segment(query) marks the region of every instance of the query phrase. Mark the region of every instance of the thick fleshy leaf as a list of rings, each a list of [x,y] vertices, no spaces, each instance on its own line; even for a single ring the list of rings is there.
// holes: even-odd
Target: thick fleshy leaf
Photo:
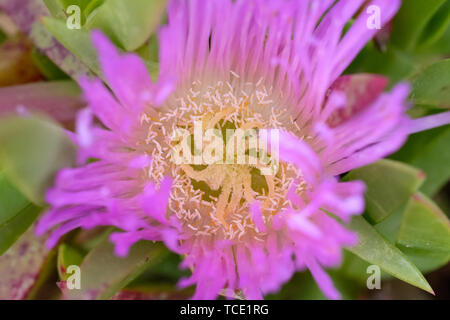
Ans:
[[[450,39],[450,26],[448,26],[441,37],[441,41],[437,41],[431,46],[427,48],[429,52],[433,52],[443,55],[449,54],[447,53],[450,52],[450,41],[442,41],[442,39]]]
[[[437,11],[434,15],[432,19],[431,19],[423,30],[421,36],[419,40],[420,46],[424,47],[428,46],[432,44],[440,39],[446,39],[441,37],[445,34],[446,29],[450,26],[450,1],[447,0]]]
[[[89,252],[83,261],[80,267],[81,273],[81,290],[65,290],[65,299],[108,299],[118,292],[145,270],[158,262],[166,254],[167,250],[162,244],[142,241],[134,245],[131,249],[129,255],[125,258],[118,258],[114,253],[114,247],[106,237],[102,242]]]
[[[447,182],[450,177],[450,125],[418,133],[410,136],[405,145],[395,154],[390,158],[405,162],[426,172],[426,179],[420,190],[427,195],[433,195]]]
[[[42,0],[0,0],[0,9],[6,12],[8,15],[20,29],[25,34],[31,39],[33,43],[41,52],[47,56],[60,68],[67,74],[76,79],[83,75],[90,74],[89,69],[78,59],[55,39],[52,36],[42,23],[41,18],[51,15]],[[66,28],[67,31],[72,31],[70,30]]]
[[[8,37],[4,31],[0,29],[0,46],[7,38]]]
[[[44,2],[40,0],[0,0],[0,9],[4,10],[14,21],[20,27],[21,31],[28,35],[39,50],[48,57],[62,70],[73,78],[78,80],[81,76],[94,74],[101,76],[95,50],[92,44],[88,31],[97,27],[107,34],[118,44],[127,50],[134,50],[140,47],[147,41],[162,18],[166,2],[165,0],[139,0],[131,2],[126,2],[113,0],[105,2],[101,0],[92,1],[76,0],[49,0]],[[70,4],[80,5],[82,12],[82,18],[88,23],[78,30],[67,29],[67,18],[63,11]],[[150,71],[157,69],[153,62],[150,66]]]
[[[48,80],[52,81],[53,80],[60,80],[67,79],[70,77],[57,66],[45,55],[40,53],[35,47],[31,53],[31,57],[34,64],[39,70],[42,75]]]
[[[425,177],[422,172],[408,165],[395,161],[384,159],[372,164],[356,169],[350,172],[344,179],[347,180],[363,180],[367,187],[365,196],[366,202],[366,211],[365,215],[371,223],[379,223],[406,203],[410,197],[420,186],[423,182]]]
[[[354,75],[344,75],[337,79],[330,88],[330,95],[334,92],[339,92],[344,94],[346,98],[346,108],[343,110],[339,110],[332,114],[328,122],[329,125],[333,127],[350,118],[354,114],[362,110],[376,100],[379,95],[386,87],[388,83],[388,78],[379,75],[369,74],[356,74]]]
[[[77,111],[84,106],[81,96],[81,92],[78,86],[74,81],[66,81],[40,82],[17,86],[0,88],[0,115],[11,113],[36,112],[44,113],[46,115],[63,124],[67,125],[72,124],[75,119]]]
[[[352,253],[346,250],[344,254],[344,261],[338,272],[342,272],[345,276],[356,280],[365,285],[368,276],[367,269],[371,264]],[[395,244],[398,232],[406,204],[405,204],[381,222],[373,226],[379,234],[381,234],[389,243]],[[393,277],[382,270],[381,275],[381,279],[389,278]]]
[[[29,204],[29,201],[24,197],[20,191],[19,191],[12,185],[4,174],[0,172],[0,225],[6,222],[12,218]]]
[[[45,26],[56,39],[80,61],[93,72],[98,75],[100,74],[100,67],[97,59],[97,55],[90,38],[89,32],[83,29],[77,30],[71,30],[67,28],[66,23],[54,18],[46,18],[43,20]],[[85,72],[77,73],[77,75],[83,74]]]
[[[413,81],[411,97],[412,101],[418,104],[421,104],[444,108],[450,108],[450,59],[446,59],[438,62],[425,69],[415,77]]]
[[[42,209],[38,207],[31,203],[28,203],[24,208],[20,210],[11,218],[0,225],[0,255],[6,252],[20,237],[31,225],[36,219],[38,215]]]
[[[85,64],[72,52],[68,50],[60,43],[51,34],[39,20],[33,27],[32,40],[41,51],[42,53],[46,55],[62,70],[76,80],[80,78],[81,76],[92,75],[92,71],[96,71],[88,69],[90,66]],[[76,35],[74,34],[73,40],[76,44],[79,41]],[[71,31],[67,27],[66,30]],[[77,29],[72,31],[78,31]]]
[[[392,38],[392,42],[397,46],[404,49],[412,49],[417,45],[420,38],[427,25],[431,20],[441,6],[445,4],[446,0],[429,0],[425,1],[421,0],[408,0],[402,2],[402,5],[394,20]]]
[[[56,18],[63,19],[67,18],[64,12],[66,8],[64,5],[62,0],[43,0],[43,2],[52,16]]]
[[[114,0],[108,0],[101,5],[87,22],[85,26],[87,30],[99,29],[103,31],[114,41],[127,51],[134,51],[145,43],[149,38],[162,19],[167,0],[136,0],[132,1]]]
[[[360,285],[364,284],[367,280],[368,276],[367,269],[372,263],[367,262],[351,252],[345,249],[343,256],[343,262],[338,270],[340,274],[341,273],[346,277],[353,281],[357,281]]]
[[[28,199],[18,190],[11,184],[6,175],[0,172],[0,256],[10,248],[30,226],[38,216],[38,214],[42,209],[30,203]]]
[[[408,202],[407,202],[397,210],[390,215],[385,219],[379,223],[374,225],[375,229],[387,240],[392,243],[396,243],[398,233],[406,206]]]
[[[399,279],[424,290],[430,293],[434,294],[429,284],[418,269],[400,250],[378,233],[376,229],[371,225],[361,216],[355,216],[350,225],[350,229],[354,230],[359,235],[359,245],[347,249],[362,259],[372,264],[377,265],[383,270]]]
[[[16,300],[28,298],[41,278],[46,276],[43,269],[53,252],[47,251],[45,247],[45,236],[39,239],[35,237],[33,229],[31,227],[4,255],[0,257],[0,273],[1,277],[0,284],[0,299],[12,300]],[[0,239],[0,244],[2,243]]]
[[[96,51],[91,40],[90,33],[84,29],[78,30],[69,30],[63,22],[53,18],[44,18],[44,24],[53,35],[57,39],[93,72],[101,78],[103,77],[100,68]],[[155,61],[146,61],[147,67],[151,75],[153,80],[156,80],[159,72],[158,64]],[[143,53],[141,56],[145,59],[147,56]]]
[[[411,259],[425,271],[429,271],[446,264],[450,259],[450,222],[447,217],[432,201],[422,194],[415,194],[408,203],[404,213],[401,225],[398,233],[397,242],[401,249],[409,255]]]
[[[84,7],[82,11],[84,15],[86,18],[87,19],[94,11],[95,10],[103,4],[106,0],[87,0],[88,4]],[[62,1],[68,2],[72,1],[70,0],[64,0]]]
[[[75,147],[62,128],[51,122],[42,118],[33,117],[29,116],[25,117],[17,117],[11,116],[0,119],[0,165],[4,173],[12,184],[16,187],[33,202],[36,204],[44,204],[44,195],[48,187],[51,186],[54,175],[58,170],[64,167],[69,167],[74,163],[75,157]]]
[[[48,9],[52,16],[61,20],[67,20],[67,16],[65,12],[66,12],[70,6],[75,5],[80,8],[81,18],[81,22],[83,25],[86,21],[90,13],[96,8],[102,4],[106,0],[43,0]]]

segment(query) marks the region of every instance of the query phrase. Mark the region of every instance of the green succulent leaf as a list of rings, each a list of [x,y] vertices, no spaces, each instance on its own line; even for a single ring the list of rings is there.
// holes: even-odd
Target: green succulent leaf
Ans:
[[[70,166],[74,163],[75,155],[75,147],[61,127],[49,121],[42,118],[28,116],[24,117],[7,116],[0,120],[0,164],[4,174],[14,186],[24,194],[29,200],[38,205],[44,205],[44,195],[48,187],[51,186],[55,173],[61,168]]]
[[[343,263],[339,271],[343,273],[345,276],[356,280],[362,284],[365,284],[368,277],[367,269],[371,264],[352,253],[347,250],[344,253],[344,258]],[[381,222],[373,226],[380,235],[384,237],[384,239],[393,244],[396,242],[398,232],[406,204],[405,204]],[[382,271],[381,274],[382,279],[388,278],[392,278],[392,276]]]
[[[106,0],[89,0],[89,2],[84,9],[83,12],[86,18],[87,19],[94,11],[95,10],[103,4]],[[67,0],[69,1],[71,0]]]
[[[70,6],[75,5],[80,8],[81,16],[81,21],[84,25],[90,13],[102,4],[106,0],[43,0],[48,9],[51,15],[55,18],[62,20],[66,20],[68,16],[66,12]]]
[[[44,23],[46,27],[53,36],[78,59],[95,74],[100,77],[103,78],[96,50],[93,45],[91,40],[90,33],[86,29],[74,30],[67,29],[65,23],[54,18],[45,18]],[[153,80],[156,80],[159,72],[159,66],[156,62],[147,60],[149,54],[145,53],[147,45],[139,47],[139,52],[146,63],[150,74]],[[149,50],[155,50],[150,48],[149,48]]]
[[[28,199],[18,190],[12,185],[4,173],[0,172],[0,256],[8,250],[32,224],[42,209],[30,203]]]
[[[149,38],[162,19],[167,0],[134,0],[130,1],[116,0],[108,0],[97,9],[88,20],[85,26],[87,30],[99,29],[105,32],[114,41],[127,51],[134,51],[144,44]]]
[[[164,10],[166,6],[166,0],[131,0],[127,1],[119,0],[45,0],[46,5],[53,17],[65,25],[67,19],[69,18],[65,12],[71,5],[75,5],[80,8],[82,29],[88,31],[95,29],[99,29],[106,33],[113,41],[123,49],[127,51],[134,51],[143,45],[150,37],[163,18]],[[63,43],[70,41],[70,35],[72,30],[67,30],[64,41],[59,40]]]
[[[412,84],[412,89],[411,98],[414,103],[419,104],[428,105],[441,108],[450,108],[450,59],[446,59],[433,64],[414,77]]]
[[[51,61],[47,56],[42,54],[34,48],[31,54],[31,57],[36,67],[38,68],[42,75],[44,75],[46,79],[51,80],[56,80],[67,79],[69,76]]]
[[[3,30],[0,29],[0,46],[8,37]]]
[[[421,47],[426,47],[434,43],[440,39],[442,39],[442,36],[445,34],[446,30],[450,25],[450,0],[446,0],[444,4],[439,8],[432,18],[423,30],[419,42]]]
[[[433,294],[434,292],[420,271],[407,257],[407,256],[394,245],[388,241],[371,225],[361,216],[357,216],[352,219],[349,229],[356,231],[359,237],[359,245],[347,249],[362,259],[374,265],[378,265],[381,269],[399,279]]]
[[[4,174],[0,172],[0,198],[1,196],[0,205],[0,225],[1,225],[13,217],[21,210],[25,208],[30,202],[12,185]]]
[[[413,49],[417,45],[422,34],[433,17],[438,11],[440,7],[444,5],[447,0],[429,0],[425,1],[421,0],[408,0],[402,2],[402,5],[394,20],[392,36],[392,43],[398,47],[404,49],[409,50]]]
[[[0,225],[0,256],[4,254],[20,237],[32,224],[35,220],[40,212],[41,212],[42,208],[36,206],[29,202],[25,207],[15,212],[14,213],[11,218],[1,224]],[[5,202],[10,201],[2,194],[0,194],[0,201]]]
[[[416,193],[410,200],[405,210],[398,234],[397,238],[397,242],[402,251],[406,253],[424,271],[429,271],[446,264],[450,258],[450,222],[445,214],[428,198],[422,194]]]
[[[427,51],[433,53],[439,54],[440,55],[444,55],[448,54],[449,51],[450,53],[450,41],[445,41],[446,39],[450,39],[450,26],[448,26],[440,38],[441,39],[440,41],[436,41],[430,46],[426,47]]]
[[[77,58],[93,72],[98,75],[100,75],[100,67],[97,58],[96,51],[91,42],[89,32],[83,29],[75,30],[68,29],[65,22],[59,20],[54,18],[44,18],[43,21],[45,26],[56,39]]]
[[[385,219],[379,223],[374,225],[375,229],[387,240],[392,243],[396,243],[398,233],[406,206],[408,202],[407,202],[400,208],[390,215]]]
[[[43,1],[51,15],[56,18],[61,19],[65,19],[66,17],[65,13],[64,12],[66,8],[66,7],[63,2],[63,0],[43,0]]]
[[[22,235],[27,230],[37,217],[41,209],[33,204],[11,183],[3,172],[0,172],[0,256],[4,254]]]
[[[71,299],[109,299],[122,289],[144,271],[157,263],[167,254],[167,250],[162,244],[142,241],[134,245],[131,249],[129,255],[125,258],[119,258],[114,253],[114,246],[106,237],[102,242],[89,252],[81,264],[80,268],[81,272],[81,290],[67,290],[66,294],[66,298]]]
[[[379,223],[401,207],[420,186],[423,182],[424,178],[424,174],[420,171],[408,165],[395,161],[384,159],[372,164],[351,171],[345,178],[345,180],[361,180],[365,182],[367,189],[365,196],[366,202],[366,211],[365,215],[371,223]]]

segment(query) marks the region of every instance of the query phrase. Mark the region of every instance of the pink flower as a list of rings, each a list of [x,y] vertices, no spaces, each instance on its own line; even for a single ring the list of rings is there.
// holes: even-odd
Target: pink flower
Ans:
[[[80,81],[89,106],[79,114],[76,140],[80,147],[78,168],[61,170],[46,198],[52,209],[41,219],[37,229],[38,235],[58,225],[47,242],[49,247],[55,246],[62,235],[76,228],[91,228],[103,225],[114,226],[123,230],[110,235],[118,256],[126,256],[130,247],[139,240],[163,241],[171,250],[185,256],[182,267],[192,269],[192,276],[179,282],[180,288],[196,284],[195,300],[215,298],[224,288],[231,295],[240,289],[248,299],[258,299],[270,292],[275,292],[298,270],[309,269],[326,296],[335,300],[340,296],[323,268],[339,266],[342,258],[342,247],[357,244],[357,237],[334,218],[346,222],[364,210],[363,194],[365,186],[360,182],[339,182],[338,175],[375,161],[397,150],[406,139],[408,132],[404,101],[408,94],[408,86],[400,83],[389,93],[383,93],[387,83],[383,77],[364,75],[338,77],[377,30],[369,30],[366,26],[367,15],[361,6],[378,5],[382,13],[382,24],[388,22],[399,8],[400,0],[340,1],[332,7],[334,1],[193,0],[189,1],[173,0],[168,7],[169,23],[160,30],[160,74],[157,83],[151,80],[144,63],[134,54],[120,55],[109,41],[99,32],[93,32],[93,41],[97,48],[104,76],[112,92],[98,79]],[[179,127],[190,131],[193,120],[201,120],[204,126],[214,128],[259,128],[280,130],[279,154],[281,159],[277,174],[264,176],[256,165],[211,164],[200,167],[189,164],[175,164],[170,158],[172,132]],[[354,14],[358,14],[351,28],[342,36],[344,26]]]

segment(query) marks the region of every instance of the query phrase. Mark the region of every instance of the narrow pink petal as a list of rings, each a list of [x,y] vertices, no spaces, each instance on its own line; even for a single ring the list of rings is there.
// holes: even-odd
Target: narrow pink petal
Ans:
[[[306,263],[307,266],[315,280],[318,284],[320,288],[329,299],[336,300],[340,299],[340,295],[334,286],[331,279],[328,274],[326,274],[317,262],[313,259],[308,259]]]
[[[111,87],[118,98],[126,108],[136,114],[142,110],[142,102],[138,93],[142,93],[151,90],[153,86],[149,73],[143,61],[136,54],[128,54],[120,55],[115,47],[105,35],[98,31],[92,31],[92,39],[98,51],[103,73],[108,83]]]
[[[450,124],[450,111],[447,111],[433,115],[427,116],[420,118],[411,120],[408,126],[410,134],[419,132],[427,130],[441,126]]]
[[[386,25],[392,18],[398,10],[401,4],[401,0],[373,0],[368,2],[349,30],[344,36],[337,48],[334,59],[335,65],[332,78],[336,79],[347,67],[369,40],[374,37],[379,30],[375,29],[369,29],[367,26],[367,22],[370,16],[366,11],[367,8],[372,5],[378,7],[380,11],[380,22],[381,26]]]
[[[166,209],[172,184],[172,180],[166,177],[162,182],[159,190],[157,190],[154,184],[150,183],[145,187],[142,198],[142,207],[145,213],[152,217],[158,221],[163,224],[168,224],[168,221],[165,215],[166,213]]]

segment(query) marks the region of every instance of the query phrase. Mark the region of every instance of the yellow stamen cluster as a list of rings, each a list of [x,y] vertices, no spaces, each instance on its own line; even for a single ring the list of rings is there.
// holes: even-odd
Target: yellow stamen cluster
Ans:
[[[270,95],[260,81],[255,84],[250,83],[237,85],[239,79],[234,83],[218,81],[214,86],[206,86],[198,81],[193,83],[189,90],[185,90],[182,97],[172,97],[160,111],[158,115],[143,114],[142,123],[148,124],[149,130],[146,143],[151,149],[152,164],[148,172],[149,178],[157,182],[169,173],[174,180],[169,202],[168,216],[174,214],[184,223],[186,228],[200,235],[217,235],[227,239],[240,239],[245,236],[250,236],[256,239],[261,235],[253,223],[248,206],[256,200],[261,202],[264,223],[270,223],[273,215],[290,204],[286,196],[291,181],[300,175],[292,165],[281,163],[278,172],[273,175],[262,175],[261,170],[264,166],[260,164],[238,164],[216,163],[205,165],[195,165],[187,163],[175,165],[171,159],[171,150],[174,144],[170,139],[172,133],[180,127],[193,133],[193,123],[200,120],[204,130],[213,129],[223,131],[227,128],[247,130],[252,129],[279,129],[288,130],[281,124],[286,117],[286,111],[274,106],[274,102],[269,99]]]

